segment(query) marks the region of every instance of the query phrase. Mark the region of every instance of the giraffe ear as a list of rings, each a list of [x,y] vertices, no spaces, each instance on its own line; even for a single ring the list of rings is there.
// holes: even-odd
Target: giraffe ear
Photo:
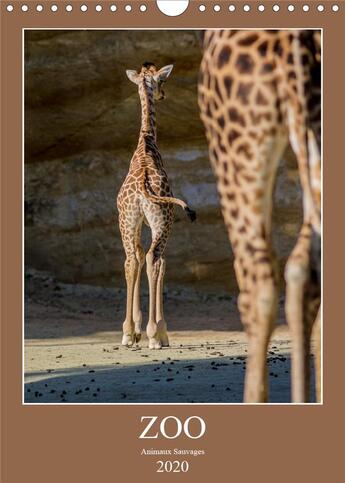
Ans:
[[[139,74],[134,70],[126,70],[126,74],[130,81],[131,81],[136,84],[139,84]]]
[[[166,80],[169,76],[173,68],[173,64],[162,67],[155,75],[154,78],[157,82],[158,80],[164,82],[166,81]]]

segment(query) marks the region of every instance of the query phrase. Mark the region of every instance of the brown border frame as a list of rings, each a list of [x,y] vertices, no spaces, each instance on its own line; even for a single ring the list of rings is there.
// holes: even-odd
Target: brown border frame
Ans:
[[[21,2],[15,0],[1,2],[1,197],[1,355],[2,479],[7,483],[33,479],[37,482],[86,481],[110,479],[131,481],[138,477],[156,479],[153,457],[139,457],[141,448],[200,448],[206,450],[206,456],[190,458],[191,470],[183,477],[189,481],[206,481],[214,474],[244,482],[262,479],[266,481],[323,481],[340,473],[341,443],[336,441],[338,420],[341,416],[342,386],[338,384],[344,326],[339,320],[342,282],[341,257],[344,241],[341,219],[343,168],[336,155],[342,153],[341,134],[343,114],[342,105],[345,70],[341,39],[345,7],[344,2],[317,2],[326,5],[326,12],[317,12],[313,1],[305,2],[313,7],[307,14],[299,8],[289,14],[285,7],[292,1],[262,2],[266,7],[265,13],[237,11],[220,15],[209,8],[202,15],[196,10],[200,2],[206,5],[234,3],[238,7],[255,2],[192,1],[187,11],[179,17],[165,17],[155,6],[153,0],[133,1],[31,1]],[[324,314],[325,325],[324,346],[324,406],[173,406],[22,406],[21,398],[22,276],[21,272],[22,240],[21,214],[22,200],[22,143],[21,68],[22,28],[43,28],[97,27],[102,28],[220,28],[323,28],[324,44],[324,157],[329,161],[324,171]],[[188,417],[195,414],[204,418],[208,431],[202,440],[191,441],[182,437],[177,441],[151,440],[145,445],[138,439],[141,415]],[[130,14],[121,9],[115,14],[97,13],[93,10],[83,13],[75,9],[83,3],[90,5],[115,3],[122,6],[130,2],[135,7]],[[58,12],[37,13],[31,8],[38,3],[44,5],[59,4]],[[149,5],[149,11],[144,14],[135,14],[141,2]],[[337,3],[341,8],[337,14],[330,12],[329,4]],[[18,6],[24,3],[31,7],[27,13],[18,12]],[[68,15],[61,7],[69,3],[76,8]],[[10,14],[4,10],[9,2],[17,9]],[[274,13],[271,6],[276,3],[281,6],[280,12]],[[158,475],[160,479],[174,476]]]

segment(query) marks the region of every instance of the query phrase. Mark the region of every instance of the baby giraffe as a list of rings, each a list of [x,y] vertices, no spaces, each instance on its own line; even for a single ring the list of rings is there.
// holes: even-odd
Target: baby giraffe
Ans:
[[[192,222],[196,217],[195,212],[189,208],[185,202],[173,196],[157,145],[155,112],[154,101],[164,99],[165,95],[162,86],[172,71],[173,65],[168,65],[158,70],[154,64],[146,62],[142,66],[141,71],[127,70],[126,73],[129,79],[138,86],[142,112],[140,133],[138,144],[131,161],[129,171],[117,197],[117,205],[119,213],[119,223],[122,240],[126,256],[125,269],[127,292],[126,316],[123,326],[123,334],[122,345],[129,346],[140,341],[141,335],[142,314],[140,307],[140,278],[142,269],[145,262],[145,253],[141,245],[141,230],[143,221],[150,227],[152,235],[152,243],[146,256],[148,283],[149,281],[149,319],[147,327],[147,334],[149,341],[149,348],[156,349],[169,345],[166,323],[163,312],[163,281],[165,270],[164,252],[174,218],[174,205],[178,205],[184,209]]]

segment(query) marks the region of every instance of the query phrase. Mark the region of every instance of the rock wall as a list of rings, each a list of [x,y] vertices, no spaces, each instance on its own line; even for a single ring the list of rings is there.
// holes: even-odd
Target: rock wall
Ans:
[[[197,76],[201,55],[197,31],[50,31],[25,31],[25,264],[29,267],[50,272],[62,281],[111,286],[124,284],[123,267],[124,257],[117,224],[116,195],[127,171],[130,159],[137,142],[140,124],[140,106],[136,88],[126,77],[125,70],[139,68],[142,62],[151,61],[160,66],[173,63],[175,67],[165,87],[167,98],[157,106],[158,141],[175,195],[186,199],[198,212],[198,223],[190,224],[181,211],[176,210],[176,221],[167,250],[167,284],[193,284],[210,291],[235,289],[231,252],[219,209],[214,178],[209,164],[206,144],[197,106]],[[279,256],[284,261],[296,238],[301,216],[301,198],[297,169],[293,155],[288,150],[279,169],[276,198],[274,238]],[[149,232],[145,228],[144,242],[149,245]]]

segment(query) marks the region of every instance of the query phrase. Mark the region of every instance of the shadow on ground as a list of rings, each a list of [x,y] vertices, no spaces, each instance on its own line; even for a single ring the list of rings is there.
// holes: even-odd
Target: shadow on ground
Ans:
[[[41,275],[32,277],[26,287],[25,320],[25,339],[63,339],[69,337],[89,336],[101,332],[121,331],[125,316],[126,296],[125,290],[120,288],[115,289],[82,285],[61,284],[47,276],[47,280]],[[169,331],[200,331],[211,330],[220,332],[233,331],[243,331],[237,306],[237,297],[224,294],[209,294],[185,288],[166,290],[164,299],[164,309]],[[142,292],[143,331],[145,331],[148,314],[148,293]],[[278,325],[284,324],[284,301],[282,297],[279,303]]]
[[[126,349],[120,345],[125,303],[125,292],[122,288],[115,289],[58,283],[54,278],[33,272],[26,280],[25,367],[25,402],[36,403],[238,403],[242,401],[247,349],[247,341],[241,325],[235,297],[219,294],[208,294],[188,289],[167,290],[165,296],[165,313],[169,330],[171,347],[160,351],[149,352],[144,334],[139,348]],[[284,300],[280,299],[278,327],[273,336],[268,354],[268,361],[270,385],[270,403],[290,403],[290,363],[291,339],[284,322]],[[148,295],[143,291],[143,320],[147,319],[147,309]],[[315,401],[313,381],[311,401]]]
[[[38,381],[25,383],[25,402],[34,403],[193,403],[238,403],[242,402],[245,367],[246,363],[244,355],[236,357],[219,357],[200,360],[181,361],[174,359],[157,360],[153,363],[146,363],[142,365],[121,366],[118,362],[114,362],[114,367],[108,366],[94,368],[90,367],[71,369],[51,370],[46,375],[42,372],[26,374],[31,378],[40,377]],[[288,354],[281,354],[268,357],[268,366],[270,390],[270,403],[290,403],[290,359]],[[315,386],[312,380],[311,395],[311,402],[315,402]]]
[[[25,319],[25,339],[48,339],[90,335],[102,331],[117,331],[122,330],[122,324],[125,318],[126,292],[123,288],[111,288],[72,284],[65,284],[57,282],[54,278],[37,273],[26,280]],[[238,312],[236,297],[232,297],[226,294],[209,294],[182,287],[171,289],[165,288],[164,301],[165,316],[170,330],[175,331],[186,331],[213,330],[218,331],[243,330]],[[143,289],[141,298],[143,315],[143,327],[144,331],[148,317],[148,293]]]

